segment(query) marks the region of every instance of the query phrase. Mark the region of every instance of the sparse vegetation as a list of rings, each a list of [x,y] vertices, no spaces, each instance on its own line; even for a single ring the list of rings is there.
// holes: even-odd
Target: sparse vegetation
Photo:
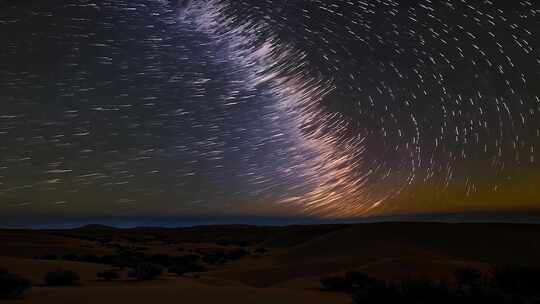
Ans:
[[[62,256],[62,260],[71,261],[78,261],[80,260],[80,256],[76,254],[70,253],[71,254],[67,254]]]
[[[81,255],[80,261],[90,263],[99,263],[101,262],[99,257],[98,257],[94,255],[86,254],[82,256]]]
[[[258,254],[264,255],[265,254],[269,252],[269,250],[267,248],[263,247],[258,247],[254,252]]]
[[[250,254],[249,253],[246,249],[242,248],[237,248],[239,249],[232,250],[228,252],[227,251],[226,258],[229,260],[233,260],[231,261],[237,260],[246,256]]]
[[[469,268],[458,269],[455,273],[455,286],[445,282],[425,279],[407,279],[399,281],[386,281],[373,278],[365,274],[357,272],[350,272],[342,276],[334,276],[321,279],[321,286],[323,290],[350,293],[355,303],[361,304],[378,303],[444,303],[459,303],[463,304],[474,303],[491,303],[500,304],[515,303],[519,304],[540,303],[540,272],[537,268],[521,267],[505,267],[496,269],[492,275],[485,275],[480,271]]]
[[[99,272],[97,274],[97,278],[107,281],[109,281],[116,280],[120,278],[120,274],[117,272],[113,270],[105,270],[107,271]]]
[[[207,264],[214,265],[219,265],[223,264],[227,261],[227,257],[225,251],[223,250],[216,250],[218,251],[209,252],[203,253],[205,252],[200,252],[198,253],[202,255],[202,261]]]
[[[319,240],[321,232],[336,231],[336,228],[304,227],[266,228],[268,232],[253,233],[260,228],[236,228],[228,230],[199,228],[181,229],[131,229],[100,232],[82,241],[78,240],[78,231],[56,231],[4,232],[21,248],[9,247],[0,261],[5,265],[33,278],[38,275],[36,283],[45,286],[64,286],[84,284],[81,288],[36,288],[30,292],[26,291],[30,286],[15,275],[3,276],[8,272],[0,269],[0,298],[15,298],[22,294],[25,301],[40,301],[51,302],[65,295],[67,299],[82,294],[91,302],[107,301],[102,295],[106,293],[127,301],[134,295],[152,292],[156,302],[163,301],[159,294],[174,289],[176,284],[189,285],[200,276],[205,278],[190,288],[182,290],[189,299],[214,290],[220,279],[240,283],[223,286],[223,290],[234,290],[224,293],[222,301],[232,301],[226,294],[237,298],[243,293],[252,294],[251,286],[258,287],[271,286],[278,282],[282,290],[274,295],[272,289],[265,290],[264,295],[278,302],[293,294],[297,302],[333,303],[342,300],[354,304],[385,303],[473,304],[485,303],[540,304],[540,270],[528,267],[497,267],[488,272],[488,263],[510,261],[527,265],[537,263],[538,247],[531,248],[528,239],[510,235],[503,249],[494,237],[488,249],[474,248],[472,252],[467,246],[477,240],[478,235],[468,237],[465,232],[475,230],[466,225],[453,240],[455,227],[423,226],[419,224],[382,225],[374,224],[379,235],[371,237],[371,225],[345,230],[342,239],[337,232],[335,243],[326,236]],[[296,290],[297,282],[311,282],[313,276],[322,273],[335,273],[347,267],[356,267],[364,264],[371,274],[354,271],[321,278],[321,291]],[[43,285],[43,267],[80,270],[81,280],[58,279],[66,275],[51,276]],[[424,248],[429,237],[416,239],[417,233],[430,229],[441,232],[445,237],[432,247]],[[346,242],[355,233],[368,244],[364,247]],[[502,231],[508,226],[480,226],[487,231]],[[425,253],[444,253],[448,251],[448,257],[426,258]],[[395,258],[386,258],[388,251],[398,247],[408,250],[395,252]],[[507,230],[513,232],[529,229],[540,235],[538,227],[526,227]],[[47,238],[51,233],[72,235],[63,239]],[[450,272],[457,265],[477,265],[481,271],[467,266]],[[215,295],[199,297],[201,302],[214,301]],[[447,238],[451,240],[451,246],[464,249],[453,251],[448,249]],[[249,240],[250,247],[240,247],[238,241]],[[82,280],[84,274],[90,274],[88,283]],[[381,237],[389,240],[381,244],[377,241]],[[115,287],[114,292],[97,294]],[[212,270],[209,275],[202,276],[206,270]],[[422,279],[422,275],[429,275],[431,279]],[[132,237],[137,243],[126,240]],[[444,282],[434,278],[446,278]],[[465,235],[469,238],[460,243]],[[332,248],[326,245],[331,240]],[[27,260],[33,256],[38,260]],[[4,283],[7,276],[10,283]],[[364,235],[365,227],[370,228]],[[187,278],[178,280],[176,276]],[[113,242],[100,242],[109,239]],[[65,260],[82,262],[73,263]]]
[[[155,279],[163,273],[163,271],[162,267],[156,264],[150,263],[139,263],[134,269],[130,270],[129,275],[128,273],[129,277],[130,277],[134,278],[140,281],[151,280]]]
[[[480,288],[482,286],[484,277],[482,273],[478,270],[473,268],[460,268],[455,271],[454,275],[458,288],[463,292],[471,292],[476,289]]]
[[[340,276],[328,276],[330,277],[325,277],[321,279],[321,283],[322,289],[327,291],[346,292],[350,292],[352,291],[352,287],[351,283],[352,283],[345,278]]]
[[[495,269],[491,283],[492,286],[508,294],[516,295],[520,295],[528,297],[534,296],[537,301],[536,303],[540,303],[540,268],[535,267],[513,266],[502,266]]]
[[[190,263],[186,264],[181,264],[170,267],[168,270],[169,273],[173,273],[179,276],[186,275],[184,274],[189,273],[202,272],[206,270],[206,268],[205,267],[199,264],[195,263]]]
[[[5,269],[0,269],[0,299],[14,299],[18,297],[31,287],[31,282],[27,279],[20,276],[16,274],[10,273]]]
[[[80,278],[79,274],[73,271],[67,270],[57,269],[57,270],[46,273],[44,280],[47,286],[71,286],[76,285],[80,282]]]
[[[40,257],[39,258],[39,259],[46,260],[57,260],[58,258],[59,257],[55,254],[48,254],[44,255]]]

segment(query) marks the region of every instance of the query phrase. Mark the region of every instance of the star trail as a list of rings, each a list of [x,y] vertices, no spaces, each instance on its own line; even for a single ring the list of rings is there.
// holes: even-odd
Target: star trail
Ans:
[[[533,1],[325,0],[240,1],[222,0],[169,1],[161,0],[107,1],[59,0],[51,1],[0,1],[0,99],[0,211],[6,214],[178,215],[279,214],[337,218],[413,213],[538,209],[540,123],[540,57],[538,53],[539,5]]]

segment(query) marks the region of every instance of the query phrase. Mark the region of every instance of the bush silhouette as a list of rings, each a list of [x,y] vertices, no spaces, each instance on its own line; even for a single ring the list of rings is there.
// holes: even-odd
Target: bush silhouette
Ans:
[[[481,288],[483,281],[483,274],[479,270],[472,268],[459,268],[454,272],[454,276],[456,281],[457,287],[463,292],[470,292],[475,289]]]
[[[356,290],[361,289],[370,289],[375,288],[384,283],[380,281],[360,272],[347,272],[345,275],[345,279],[348,281],[351,288]]]
[[[255,253],[263,255],[269,252],[270,251],[266,248],[264,247],[260,247],[258,248],[254,251]]]
[[[467,304],[487,303],[494,304],[519,304],[540,303],[540,270],[536,268],[524,267],[505,267],[497,268],[492,277],[484,277],[480,271],[474,269],[464,268],[456,270],[455,275],[456,285],[450,285],[445,282],[433,280],[412,278],[392,282],[379,280],[362,273],[350,272],[342,276],[334,276],[321,279],[321,285],[324,290],[350,293],[356,304],[383,303],[418,304],[423,303],[456,304],[454,303]]]
[[[101,263],[100,258],[94,255],[86,254],[87,255],[83,255],[80,259],[80,261],[91,263]]]
[[[344,292],[351,292],[353,291],[352,284],[350,281],[343,277],[339,276],[328,276],[330,277],[325,277],[321,279],[321,281],[322,289],[327,291]]]
[[[501,267],[497,267],[493,274],[493,281],[492,285],[496,288],[501,290],[506,293],[516,295],[529,295],[540,296],[540,268],[527,267],[521,266],[505,266]]]
[[[207,253],[202,253],[202,260],[203,262],[208,264],[217,265],[224,264],[227,260],[227,255],[225,251],[223,250],[218,250],[213,252]]]
[[[246,249],[242,248],[240,248],[238,249],[233,250],[229,251],[226,255],[226,258],[230,260],[236,260],[244,257],[248,255],[249,255],[249,253]]]
[[[168,270],[169,273],[173,273],[179,276],[181,276],[187,273],[201,272],[206,270],[207,269],[203,266],[199,264],[195,263],[189,263],[187,264],[180,264],[170,267]]]
[[[143,256],[144,260],[147,262],[164,267],[169,267],[173,265],[174,263],[174,257],[164,254],[154,254],[156,255],[147,256]]]
[[[46,273],[44,280],[47,286],[72,286],[78,284],[80,280],[78,273],[71,271],[67,270],[57,269],[57,270]]]
[[[80,257],[76,254],[67,254],[63,256],[62,255],[62,260],[71,261],[76,261],[80,260]]]
[[[24,292],[30,288],[31,288],[31,282],[27,279],[15,274],[10,273],[4,269],[0,269],[0,299],[14,299],[20,296]]]
[[[134,269],[129,272],[129,276],[135,278],[140,281],[148,280],[152,280],[154,279],[163,273],[163,270],[161,266],[155,264],[149,263],[139,263]]]
[[[99,272],[97,273],[97,277],[106,281],[109,281],[119,279],[120,277],[119,273],[115,271],[111,270],[106,270],[108,271]]]
[[[58,258],[59,257],[55,254],[48,254],[41,256],[40,259],[45,260],[57,260]]]

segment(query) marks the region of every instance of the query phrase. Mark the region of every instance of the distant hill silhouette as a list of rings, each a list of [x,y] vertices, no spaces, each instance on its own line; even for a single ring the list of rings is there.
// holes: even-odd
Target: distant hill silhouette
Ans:
[[[74,229],[77,230],[116,230],[117,228],[110,226],[98,224],[89,224]]]

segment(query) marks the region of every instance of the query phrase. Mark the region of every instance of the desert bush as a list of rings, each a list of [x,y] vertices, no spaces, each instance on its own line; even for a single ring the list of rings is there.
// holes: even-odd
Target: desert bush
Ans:
[[[97,274],[97,278],[107,281],[115,280],[120,278],[120,276],[118,272],[111,270],[106,270],[108,271],[98,272]]]
[[[389,289],[393,288],[398,289],[393,293],[409,301],[414,299],[420,303],[429,303],[437,300],[438,299],[447,299],[451,297],[450,292],[446,284],[431,280],[422,278],[410,278],[397,283],[396,285],[390,284],[386,286],[387,294]]]
[[[242,247],[247,247],[251,245],[249,241],[244,241],[246,240],[242,241],[235,242],[236,245]]]
[[[88,254],[86,254],[80,257],[80,261],[84,262],[93,263],[100,263],[100,258],[94,255]]]
[[[40,259],[45,260],[57,260],[58,258],[59,257],[55,254],[48,254],[41,256]]]
[[[348,272],[345,274],[345,278],[352,289],[357,290],[366,290],[377,289],[386,283],[385,282],[371,277],[364,273],[360,272],[352,271],[354,272]]]
[[[76,261],[80,260],[80,257],[76,254],[67,254],[63,256],[62,255],[62,260],[71,261]]]
[[[237,260],[248,255],[249,255],[249,251],[243,248],[239,248],[227,251],[223,250],[217,250],[210,252],[206,252],[199,250],[198,252],[202,257],[203,262],[210,264],[217,265],[226,263],[228,261],[232,261]]]
[[[233,250],[232,250],[226,253],[226,258],[230,260],[236,260],[244,257],[248,255],[249,255],[249,253],[246,249],[242,248],[237,249]]]
[[[521,295],[531,295],[540,296],[540,268],[519,266],[504,266],[502,267],[498,267],[494,270],[492,284],[495,288],[499,289],[508,294]]]
[[[0,299],[14,299],[18,297],[27,290],[31,287],[31,282],[27,279],[15,274],[10,273],[5,269],[0,269]]]
[[[45,275],[44,280],[47,286],[70,286],[78,284],[80,280],[78,273],[68,270],[56,269],[58,270],[47,272]]]
[[[226,247],[231,245],[231,242],[228,240],[219,240],[215,242],[217,243],[215,244],[219,244],[218,245]]]
[[[349,293],[352,297],[354,303],[358,304],[383,303],[419,304],[426,303],[453,304],[457,303],[466,304],[488,303],[493,304],[519,304],[540,303],[540,272],[534,268],[513,267],[509,268],[498,268],[492,277],[484,277],[481,272],[473,269],[460,269],[455,272],[456,282],[456,288],[443,281],[413,278],[397,281],[388,282],[372,278],[365,274],[357,272],[350,272],[342,276],[333,276],[320,279],[323,290]]]
[[[186,254],[188,255],[178,256],[174,258],[174,263],[175,265],[180,264],[195,264],[199,263],[201,259],[200,256],[193,254]]]
[[[399,293],[399,290],[396,286],[384,283],[386,284],[377,285],[370,288],[354,290],[351,295],[353,299],[353,303],[358,304],[366,304],[393,303],[391,304],[398,303],[402,304],[405,303],[410,303],[405,301]],[[425,303],[420,301],[419,301],[416,303]]]
[[[375,279],[363,274],[356,274],[354,277],[353,290],[352,295],[354,302],[359,304],[378,303],[401,303],[405,304],[432,303],[461,303],[456,300],[455,294],[451,293],[446,284],[421,278],[411,278],[395,282],[388,282]]]
[[[357,298],[361,298],[370,297],[374,294],[379,293],[385,293],[392,292],[386,282],[373,278],[361,272],[348,272],[343,276],[335,276],[325,277],[321,279],[321,283],[322,289],[327,291],[355,293]],[[391,296],[390,293],[384,296]]]
[[[202,255],[202,261],[205,263],[215,265],[223,264],[226,262],[227,258],[225,251],[221,250],[220,250],[208,253],[201,253]]]
[[[155,264],[149,263],[140,263],[133,269],[128,273],[128,276],[131,277],[136,278],[136,279],[141,281],[146,280],[152,280],[154,279],[163,273],[163,270],[161,266]]]
[[[170,267],[168,270],[169,273],[173,273],[179,276],[181,276],[187,273],[202,272],[206,270],[206,268],[205,267],[201,265],[196,263],[191,263],[193,264],[180,264]]]
[[[127,262],[132,261],[131,257],[124,255],[125,256],[117,255],[105,255],[99,258],[99,263],[114,266],[121,266],[125,264]]]
[[[175,258],[165,254],[157,254],[149,256],[143,258],[147,261],[151,263],[159,265],[166,268],[171,266],[175,264],[174,259]]]
[[[267,248],[263,247],[260,247],[256,249],[255,250],[254,252],[258,254],[264,254],[268,253],[269,250]]]
[[[321,283],[322,289],[327,291],[344,292],[350,292],[352,291],[352,287],[351,282],[344,277],[340,276],[328,276],[330,277],[325,277],[321,279]]]
[[[483,282],[483,274],[479,270],[472,268],[459,268],[454,272],[454,276],[456,281],[457,287],[462,291],[470,291],[473,289],[477,289],[481,287]]]

